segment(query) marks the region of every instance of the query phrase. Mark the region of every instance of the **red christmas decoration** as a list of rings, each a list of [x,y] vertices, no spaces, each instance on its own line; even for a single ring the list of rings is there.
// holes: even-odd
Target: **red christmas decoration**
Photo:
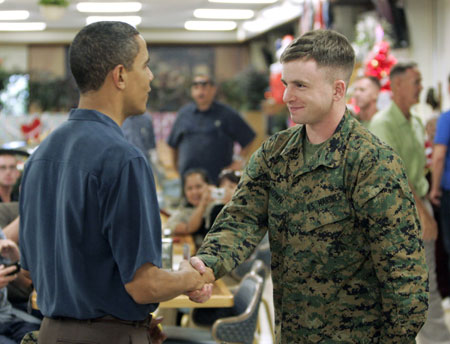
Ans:
[[[374,47],[368,57],[366,61],[365,70],[365,75],[369,76],[373,76],[379,79],[382,87],[381,88],[382,91],[390,91],[390,86],[389,75],[391,67],[396,64],[397,60],[395,57],[390,54],[390,47],[388,42],[384,41],[380,41],[374,45]]]
[[[42,128],[41,122],[39,118],[35,118],[28,124],[22,124],[21,126],[21,130],[26,140],[34,139],[38,139]]]

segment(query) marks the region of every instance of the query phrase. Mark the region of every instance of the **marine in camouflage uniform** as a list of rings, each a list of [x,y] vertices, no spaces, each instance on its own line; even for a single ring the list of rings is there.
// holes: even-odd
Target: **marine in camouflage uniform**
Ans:
[[[233,198],[220,214],[196,255],[214,270],[215,277],[219,278],[232,270],[249,256],[268,230],[270,238],[277,343],[415,343],[415,337],[425,319],[427,308],[427,272],[419,221],[414,202],[401,161],[395,152],[372,135],[347,112],[331,137],[306,164],[303,160],[302,145],[305,134],[305,126],[297,126],[278,133],[268,139],[250,160]]]

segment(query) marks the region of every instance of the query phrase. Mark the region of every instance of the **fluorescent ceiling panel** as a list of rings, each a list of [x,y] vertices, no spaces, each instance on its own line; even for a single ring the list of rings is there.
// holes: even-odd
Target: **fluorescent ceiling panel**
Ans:
[[[30,14],[29,11],[23,10],[13,10],[9,11],[0,11],[0,20],[24,20],[28,18]]]
[[[207,19],[251,19],[254,15],[254,11],[247,9],[196,9],[194,12],[194,17],[198,18]]]
[[[237,26],[236,22],[230,21],[187,21],[185,24],[185,29],[192,31],[229,31],[234,30]]]
[[[76,7],[79,12],[94,13],[126,13],[139,12],[143,5],[139,2],[81,2],[76,5]]]
[[[276,2],[279,0],[209,0],[209,2],[218,3],[225,3],[244,4],[271,4]]]
[[[0,22],[0,31],[40,31],[45,30],[46,27],[46,23],[42,22]]]

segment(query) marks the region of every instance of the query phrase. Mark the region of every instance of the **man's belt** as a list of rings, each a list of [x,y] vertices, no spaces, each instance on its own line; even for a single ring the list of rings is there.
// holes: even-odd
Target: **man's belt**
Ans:
[[[150,314],[143,320],[137,321],[125,320],[119,319],[109,315],[103,317],[90,319],[78,319],[67,317],[53,317],[49,319],[55,320],[62,321],[71,321],[80,322],[93,323],[97,322],[108,323],[113,323],[120,324],[137,327],[144,327],[149,328],[151,323],[152,315]]]

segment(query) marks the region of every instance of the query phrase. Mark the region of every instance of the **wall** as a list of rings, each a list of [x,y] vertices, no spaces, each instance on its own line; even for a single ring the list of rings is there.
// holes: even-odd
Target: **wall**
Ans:
[[[450,72],[450,36],[446,33],[450,32],[450,1],[446,0],[430,0],[426,1],[412,0],[405,0],[405,9],[408,23],[411,45],[409,49],[411,59],[417,62],[422,73],[424,91],[422,94],[422,100],[428,87],[437,87],[441,82],[443,101],[442,108],[447,109],[450,107],[447,78]]]
[[[9,72],[24,72],[28,70],[28,49],[26,45],[0,45],[0,59],[1,61],[0,66]]]

